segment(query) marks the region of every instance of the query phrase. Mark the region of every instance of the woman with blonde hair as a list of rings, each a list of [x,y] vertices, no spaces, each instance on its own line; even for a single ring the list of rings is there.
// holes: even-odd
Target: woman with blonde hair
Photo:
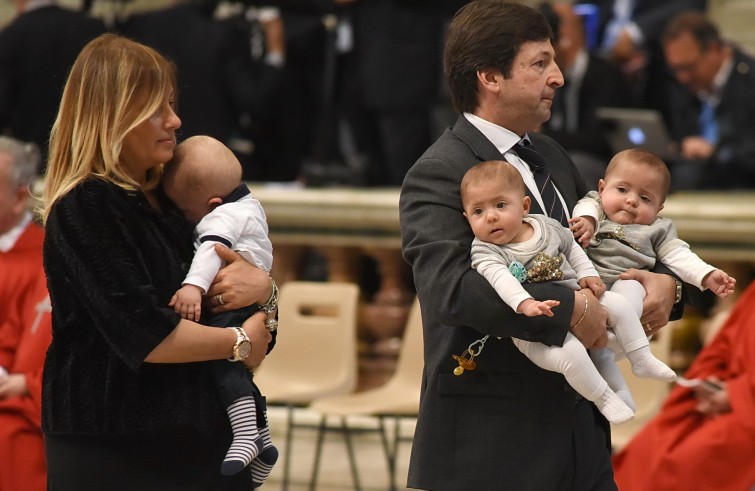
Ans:
[[[158,187],[163,164],[171,159],[181,122],[176,113],[176,83],[174,67],[153,49],[113,34],[105,34],[89,43],[79,55],[69,75],[51,136],[42,214],[46,227],[44,262],[53,310],[53,339],[46,357],[43,387],[43,429],[45,433],[49,489],[197,490],[251,489],[250,473],[222,476],[219,468],[232,438],[227,416],[216,395],[208,360],[225,359],[241,361],[250,369],[263,360],[272,335],[264,327],[265,312],[257,312],[236,329],[216,329],[183,319],[167,305],[174,291],[179,287],[192,257],[192,227]],[[218,248],[219,255],[228,262],[208,292],[216,313],[256,303],[269,305],[277,300],[269,275],[245,262],[234,252]]]

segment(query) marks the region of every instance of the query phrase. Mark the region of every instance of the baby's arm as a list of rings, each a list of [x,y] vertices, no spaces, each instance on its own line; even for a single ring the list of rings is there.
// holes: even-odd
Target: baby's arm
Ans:
[[[573,218],[569,220],[570,226],[569,228],[577,242],[584,248],[588,247],[590,240],[596,232],[599,221],[601,211],[599,202],[597,200],[597,193],[591,191],[587,196],[579,200],[572,213]]]
[[[571,244],[568,251],[565,254],[569,263],[575,271],[577,276],[579,285],[582,289],[589,288],[593,293],[596,298],[600,298],[606,290],[606,286],[600,278],[597,271],[584,250],[579,247],[576,242],[570,240]]]
[[[595,223],[591,217],[581,216],[577,216],[569,220],[570,227],[569,228],[573,234],[575,239],[583,248],[587,248],[589,245],[590,239],[594,236],[596,227]]]
[[[541,302],[534,300],[508,268],[507,260],[497,251],[498,246],[475,240],[472,250],[472,265],[493,287],[501,299],[515,311],[531,317],[541,315],[553,316],[551,308],[557,306],[560,302],[552,300],[548,300]]]
[[[201,305],[203,290],[197,286],[189,284],[184,284],[173,296],[168,304],[185,319],[199,321],[201,314]]]
[[[702,285],[720,297],[725,297],[733,293],[736,282],[735,278],[731,277],[725,272],[719,269],[716,269],[705,276],[702,282]]]
[[[559,301],[554,300],[538,301],[530,298],[521,302],[517,308],[516,311],[523,314],[528,317],[532,317],[542,315],[553,317],[552,308],[561,305]]]
[[[675,248],[670,252],[665,255],[659,260],[681,278],[685,282],[697,286],[701,289],[707,288],[720,297],[725,297],[732,293],[736,282],[736,280],[725,272],[716,268],[705,262],[684,244]]]

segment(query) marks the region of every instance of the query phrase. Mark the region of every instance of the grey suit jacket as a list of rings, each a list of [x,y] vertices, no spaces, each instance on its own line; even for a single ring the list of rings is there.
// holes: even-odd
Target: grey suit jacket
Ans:
[[[503,159],[495,146],[461,115],[453,128],[449,128],[414,165],[404,180],[400,200],[400,214],[403,255],[412,267],[421,307],[424,327],[425,365],[420,409],[409,470],[409,486],[424,489],[473,489],[554,490],[571,457],[575,393],[561,374],[538,368],[515,348],[509,337],[561,346],[567,332],[574,301],[574,291],[548,283],[525,285],[535,298],[561,300],[554,317],[525,317],[515,313],[503,303],[486,280],[470,266],[470,250],[473,234],[463,214],[458,190],[464,172],[479,161]],[[563,149],[551,139],[536,133],[530,135],[534,149],[542,155],[570,210],[586,190],[575,166]],[[455,377],[452,372],[457,363],[451,356],[461,354],[471,343],[487,334],[491,335],[476,361],[477,369]],[[541,213],[533,199],[533,213]]]

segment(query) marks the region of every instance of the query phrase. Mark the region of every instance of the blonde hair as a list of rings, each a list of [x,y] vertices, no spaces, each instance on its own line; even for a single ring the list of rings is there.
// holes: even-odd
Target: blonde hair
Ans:
[[[461,202],[463,206],[468,197],[468,188],[472,185],[484,181],[495,180],[499,180],[514,188],[521,196],[525,196],[526,192],[524,182],[518,170],[508,162],[495,160],[496,161],[484,161],[470,168],[465,174],[461,182],[460,189]]]
[[[165,167],[163,186],[172,186],[184,193],[192,193],[199,199],[203,201],[213,197],[219,197],[224,198],[238,186],[242,178],[242,166],[231,150],[221,142],[213,137],[198,134],[187,139],[176,147],[173,158]]]
[[[119,159],[124,138],[130,131],[153,115],[165,101],[171,90],[176,91],[175,68],[169,61],[153,49],[118,35],[107,33],[93,40],[83,48],[73,65],[64,89],[57,117],[51,131],[49,156],[43,198],[42,220],[46,221],[53,204],[88,177],[97,177],[128,190],[153,190],[159,182],[162,171],[161,167],[148,170],[146,182],[141,185],[131,178],[120,165]]]
[[[640,148],[631,148],[617,153],[610,161],[605,172],[606,179],[611,172],[615,170],[618,165],[625,162],[643,165],[657,172],[660,178],[661,190],[664,200],[669,191],[671,179],[667,165],[660,157],[653,153]]]

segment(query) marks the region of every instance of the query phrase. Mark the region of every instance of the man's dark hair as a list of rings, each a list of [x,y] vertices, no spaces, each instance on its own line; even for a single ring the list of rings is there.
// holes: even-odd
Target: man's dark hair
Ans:
[[[473,112],[477,107],[476,73],[481,70],[492,69],[498,70],[507,78],[511,77],[513,61],[523,43],[534,41],[552,40],[553,36],[551,28],[542,14],[531,7],[502,0],[476,0],[467,4],[456,13],[448,28],[444,54],[444,65],[454,107],[459,112]]]
[[[713,46],[718,46],[724,43],[717,28],[713,23],[704,13],[693,11],[681,13],[670,21],[664,29],[661,39],[663,44],[675,40],[685,34],[689,34],[698,44],[702,52]]]

